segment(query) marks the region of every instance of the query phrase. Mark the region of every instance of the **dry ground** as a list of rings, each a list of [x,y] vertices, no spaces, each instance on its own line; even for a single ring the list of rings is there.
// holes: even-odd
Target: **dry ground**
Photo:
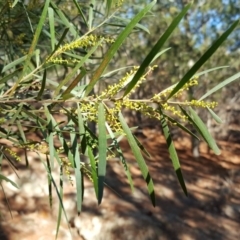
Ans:
[[[154,181],[156,194],[156,208],[152,207],[147,192],[146,186],[128,145],[124,140],[121,144],[124,150],[124,154],[130,165],[130,169],[133,175],[135,190],[132,195],[121,164],[117,161],[110,161],[108,165],[107,186],[102,204],[97,206],[91,182],[86,179],[85,197],[83,211],[79,217],[75,214],[76,209],[74,188],[67,184],[64,197],[69,218],[72,228],[73,239],[100,240],[122,239],[161,240],[184,240],[197,239],[236,240],[240,237],[240,145],[228,142],[218,142],[222,152],[219,157],[209,152],[203,142],[200,147],[201,157],[197,159],[192,158],[189,139],[185,137],[176,140],[175,143],[181,162],[182,169],[188,190],[189,196],[185,196],[180,187],[167,152],[163,136],[157,130],[144,129],[144,134],[140,139],[151,155],[151,159],[146,158],[150,173]],[[0,240],[7,240],[39,240],[48,240],[54,239],[56,224],[57,207],[53,208],[54,213],[50,214],[48,203],[46,175],[37,156],[33,156],[28,169],[22,166],[17,170],[20,177],[26,179],[20,183],[24,192],[15,192],[8,183],[4,185],[12,211],[13,219],[9,215],[2,192],[0,196],[2,200],[0,206],[2,216]],[[63,220],[60,232],[59,239],[63,240],[72,238]],[[7,176],[12,176],[10,168],[6,166],[3,169]]]

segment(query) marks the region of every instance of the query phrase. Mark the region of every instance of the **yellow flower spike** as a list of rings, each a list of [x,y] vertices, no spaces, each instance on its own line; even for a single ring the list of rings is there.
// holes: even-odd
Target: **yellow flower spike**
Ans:
[[[184,92],[184,91],[188,91],[190,87],[197,85],[198,85],[198,77],[196,76],[194,76],[190,81],[183,86],[183,88],[178,91],[174,96],[176,98],[178,98],[182,96]],[[163,102],[167,95],[168,96],[170,94],[173,89],[173,87],[170,87],[166,89],[159,93],[154,95],[152,99],[153,100],[157,102]]]
[[[68,177],[68,179],[71,184],[72,185],[73,185],[73,181],[70,174],[71,174],[70,170],[71,164],[68,159],[69,158],[64,157],[64,158],[59,159],[61,160],[61,164],[65,173]]]
[[[59,48],[48,60],[47,58],[47,63],[51,62],[56,63],[64,63],[60,61],[62,60],[55,57],[65,52],[73,50],[77,48],[87,48],[95,46],[99,41],[101,39],[103,39],[103,41],[109,43],[113,43],[114,41],[115,40],[109,37],[106,38],[102,36],[92,35],[88,35],[81,38],[71,42],[59,47]],[[74,60],[67,63],[73,63],[78,62],[78,60]]]
[[[115,7],[119,7],[122,6],[122,5],[124,1],[125,0],[118,0],[117,2],[116,0]]]
[[[107,98],[111,99],[112,98],[125,87],[127,86],[127,85],[132,79],[135,74],[139,68],[139,66],[134,66],[133,69],[126,73],[118,82],[118,83],[108,86],[108,88],[104,91],[102,93],[99,97],[101,99]],[[153,71],[153,69],[157,67],[155,64],[154,66],[150,66],[148,70],[140,79],[134,88],[125,98],[132,93],[140,86],[142,82],[146,80],[146,76],[151,72]]]
[[[6,150],[15,160],[20,162],[21,160],[22,159],[18,156],[17,156],[16,152],[15,152],[12,150],[8,148],[5,148],[5,152]]]
[[[135,66],[131,71],[126,73],[125,76],[120,79],[118,83],[108,86],[108,88],[98,97],[102,99],[105,98],[112,98],[120,91],[125,87],[134,75],[139,67],[137,67]]]
[[[12,8],[13,2],[14,1],[9,0],[7,1],[9,8]]]

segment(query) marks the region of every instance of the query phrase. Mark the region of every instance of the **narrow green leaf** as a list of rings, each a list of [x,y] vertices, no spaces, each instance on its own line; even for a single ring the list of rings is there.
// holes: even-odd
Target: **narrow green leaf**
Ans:
[[[219,155],[221,152],[217,145],[215,141],[212,137],[207,128],[201,119],[194,110],[190,107],[189,108],[190,112],[192,117],[192,119],[197,126],[200,131],[201,131],[202,135],[210,147],[214,152],[215,154]]]
[[[207,108],[209,112],[215,121],[220,124],[224,122],[221,120],[221,119],[212,109],[208,108]]]
[[[69,96],[72,96],[71,92],[79,83],[84,77],[86,75],[86,71],[83,67],[81,70],[81,71],[71,83],[68,87],[62,94],[62,98],[65,100],[69,98],[71,97]]]
[[[167,48],[163,50],[156,54],[154,58],[152,60],[150,64],[151,64],[163,54],[172,48]]]
[[[195,74],[196,75],[193,75],[198,77],[207,73],[217,70],[225,68],[228,68],[230,66],[219,66],[221,67],[216,67],[209,69],[205,70]]]
[[[38,100],[40,100],[41,99],[45,89],[46,83],[46,77],[47,73],[46,75],[46,69],[44,69],[44,71],[42,81],[41,88],[36,98]]]
[[[48,57],[49,60],[60,47],[62,45],[66,35],[67,35],[67,34],[69,30],[69,28],[65,28],[63,33],[60,39],[59,40],[57,45],[52,52]]]
[[[228,66],[219,66],[221,67],[216,67],[209,69],[205,70],[195,74],[194,77],[197,76],[195,77],[199,77],[207,73],[220,69],[230,67]],[[177,86],[178,83],[176,83],[170,86],[166,89],[163,90],[165,91],[171,89],[172,89],[176,86]]]
[[[107,11],[106,12],[107,16],[108,16],[111,9],[112,4],[112,0],[106,0],[106,7]]]
[[[176,150],[174,146],[174,144],[171,137],[169,128],[167,124],[167,122],[163,114],[161,114],[161,120],[160,120],[163,131],[164,136],[166,140],[167,145],[171,160],[179,182],[186,196],[188,196],[187,190],[182,173],[180,164]]]
[[[48,123],[47,127],[48,133],[46,134],[47,136],[46,141],[48,142],[50,155],[51,168],[54,169],[54,157],[55,153],[54,142],[53,132],[54,134],[55,123],[56,123],[54,118],[50,112],[49,111],[47,106],[45,105],[44,104],[44,109],[45,115],[47,118]]]
[[[18,76],[19,70],[19,69],[18,69],[13,72],[0,79],[0,84],[5,83],[10,79],[12,80],[14,76],[15,77]]]
[[[82,114],[80,108],[80,104],[77,104],[77,108],[78,120],[78,124],[79,130],[80,140],[82,140],[82,139],[85,134],[85,128],[83,119]]]
[[[148,157],[151,158],[151,155],[149,153],[140,142],[137,138],[138,137],[136,137],[133,135],[136,142],[141,151]]]
[[[115,75],[113,74],[120,72],[122,70],[126,69],[130,69],[134,67],[134,65],[130,65],[130,66],[118,68],[119,69],[115,69],[102,75],[102,79],[103,78],[111,77],[111,75]]]
[[[133,182],[129,168],[129,167],[125,158],[121,149],[117,140],[114,135],[114,134],[111,129],[109,125],[106,122],[106,127],[108,131],[113,142],[113,144],[116,150],[124,168],[125,173],[128,179],[129,184],[132,192],[134,191],[134,187]],[[136,138],[135,139],[136,141]]]
[[[125,96],[131,92],[131,91],[135,86],[139,80],[140,80],[146,69],[150,64],[154,58],[159,52],[162,47],[167,40],[178,25],[189,9],[191,5],[192,4],[188,4],[176,18],[175,18],[167,29],[154,46],[146,57],[143,62],[134,76],[132,80],[128,85],[127,89],[125,91],[123,96]]]
[[[33,54],[35,49],[38,42],[39,37],[42,31],[43,26],[47,15],[47,11],[49,6],[50,0],[46,0],[45,3],[40,19],[39,23],[38,23],[35,34],[30,47],[29,50],[26,60],[24,64],[23,70],[19,78],[15,83],[11,89],[10,95],[14,94],[15,91],[22,79],[26,73],[28,68]]]
[[[78,215],[79,215],[82,209],[82,198],[83,194],[82,183],[82,177],[80,159],[79,148],[80,148],[78,143],[77,142],[77,136],[76,134],[71,132],[70,135],[71,141],[71,145],[74,152],[73,151],[75,166],[74,168],[75,172],[76,185],[77,195],[77,209]]]
[[[74,37],[78,36],[78,33],[74,25],[74,24],[71,23],[65,15],[63,11],[60,9],[58,7],[52,0],[50,4],[51,6],[57,14],[62,22],[66,27],[67,28],[69,28],[69,30],[73,36]]]
[[[222,44],[227,38],[238,24],[239,20],[238,20],[234,22],[229,29],[222,34],[213,44],[202,56],[193,66],[183,77],[175,87],[169,95],[168,98],[169,99],[181,89],[194,75],[200,68],[214,53]]]
[[[55,239],[57,240],[60,227],[61,220],[62,216],[63,206],[63,176],[62,178],[63,174],[63,168],[61,165],[60,170],[60,182],[59,186],[60,186],[59,194],[58,198],[59,196],[59,203],[58,214],[57,225]]]
[[[66,154],[71,165],[73,168],[75,165],[74,158],[70,148],[69,147],[65,139],[64,138],[59,136],[59,138],[62,144],[65,154]]]
[[[119,116],[119,120],[123,129],[124,133],[125,133],[130,146],[138,164],[144,179],[146,181],[149,195],[152,202],[153,206],[155,206],[155,194],[153,181],[151,177],[147,166],[139,148],[130,129],[129,128],[123,116],[120,111]]]
[[[22,6],[23,8],[28,21],[30,30],[31,30],[31,34],[32,33],[34,32],[30,17],[29,16],[28,12],[24,4],[22,2]]]
[[[36,49],[35,54],[35,60],[37,68],[41,67],[40,66],[41,59],[40,52],[41,54],[40,49]],[[34,68],[33,69],[34,71]]]
[[[190,115],[186,112],[187,111],[180,106],[179,106],[182,112],[187,116],[189,121],[192,122],[195,127],[198,131],[209,146],[214,152],[215,154],[219,155],[221,152],[217,145],[215,141],[212,137],[207,128],[201,119],[194,110],[190,107],[189,106]]]
[[[54,51],[55,47],[56,40],[55,33],[56,32],[55,29],[55,24],[54,26],[55,21],[54,16],[54,12],[52,8],[50,6],[48,9],[49,26],[50,27],[51,43],[52,51]]]
[[[8,178],[1,174],[0,175],[0,181],[3,180],[4,180],[11,183],[13,186],[19,189],[18,185],[14,182]]]
[[[52,210],[53,201],[52,194],[52,182],[50,177],[49,176],[48,174],[48,184],[49,198],[49,205]],[[49,159],[47,155],[46,154],[46,159],[48,170],[51,174],[51,167]]]
[[[6,201],[7,207],[10,213],[12,220],[13,218],[13,217],[9,202],[7,196],[5,192],[2,184],[0,180],[0,183],[4,197]]]
[[[83,20],[85,25],[88,27],[86,28],[89,28],[86,18],[81,8],[76,0],[73,0],[74,3],[79,12],[79,13]]]
[[[10,69],[14,69],[15,66],[20,64],[26,60],[27,56],[22,56],[24,57],[19,58],[12,62],[11,62],[5,66],[3,67],[2,72],[3,73]],[[19,69],[16,70],[19,72]],[[1,83],[2,83],[2,79],[0,82]]]
[[[23,111],[24,105],[23,103],[20,103],[17,108],[17,110],[14,114],[9,122],[11,124],[15,123],[17,118],[21,115],[22,111]]]
[[[228,78],[217,85],[210,90],[202,96],[199,100],[203,100],[204,99],[215,92],[222,88],[228,84],[234,81],[239,79],[240,75],[240,72]]]
[[[43,160],[40,154],[39,157],[45,168],[48,175],[48,176],[53,184],[54,188],[55,186],[56,193],[58,197],[59,203],[59,208],[57,224],[56,236],[54,237],[57,237],[61,220],[61,215],[62,211],[63,211],[69,230],[71,229],[67,215],[63,204],[63,180],[62,178],[63,174],[63,170],[61,166],[60,173],[61,171],[60,178],[60,191],[59,191],[56,183],[52,175],[51,171],[46,164],[44,158]]]
[[[107,25],[120,27],[126,27],[127,24],[129,24],[130,20],[128,19],[117,16],[113,16],[113,18],[117,19],[118,23],[116,24],[112,23],[108,23]],[[134,28],[135,30],[139,29],[144,31],[148,33],[149,34],[150,34],[149,30],[143,25],[138,23]],[[120,22],[124,23],[125,22],[126,24],[119,24]]]
[[[91,146],[88,146],[87,148],[88,152],[88,156],[90,160],[91,168],[91,175],[93,180],[94,188],[97,200],[98,198],[98,178],[96,164],[94,156],[92,150]]]
[[[88,52],[80,61],[71,71],[72,72],[68,74],[66,78],[62,81],[61,82],[56,89],[54,93],[54,96],[57,96],[59,94],[60,90],[62,90],[64,85],[68,83],[76,73],[84,64],[87,60],[97,49],[101,44],[103,41],[103,39],[101,39],[95,46],[91,48]],[[85,69],[81,69],[81,73],[74,79],[78,79],[80,81],[84,76],[86,72],[85,73]],[[64,91],[63,96],[65,93]],[[71,88],[70,90],[72,90]],[[65,91],[67,91],[66,89]]]
[[[94,9],[96,6],[95,0],[90,0],[89,3],[89,8],[88,15],[89,17],[88,22],[89,30],[91,30],[93,25],[94,13]]]
[[[18,120],[16,121],[19,132],[23,141],[23,143],[24,143],[28,142],[26,140],[25,134],[22,127],[21,122]]]
[[[12,4],[12,8],[16,7],[15,6],[19,1],[20,0],[15,0]],[[8,1],[7,4],[9,4]]]
[[[192,136],[197,139],[200,140],[197,135],[194,134],[194,133],[184,126],[179,122],[169,116],[165,115],[167,114],[162,113],[164,117],[165,118],[169,121],[173,123],[175,125],[180,128],[184,131]]]
[[[50,160],[51,164],[51,168],[54,169],[54,158],[55,152],[54,143],[54,139],[53,132],[50,132],[47,140],[48,142],[49,148]]]
[[[102,199],[103,195],[104,185],[104,181],[106,173],[106,168],[107,148],[107,140],[106,136],[105,119],[105,111],[104,107],[102,103],[99,103],[98,110],[98,124],[99,136],[98,140],[99,148],[99,152],[98,171],[98,204],[101,204]]]
[[[127,26],[120,34],[116,40],[111,46],[105,55],[103,60],[100,65],[94,73],[90,82],[86,90],[85,95],[86,96],[91,92],[94,86],[100,78],[104,71],[108,65],[110,61],[113,57],[122,44],[123,42],[131,32],[132,30],[135,26],[156,3],[156,0],[154,0],[149,4],[140,12],[135,16]]]

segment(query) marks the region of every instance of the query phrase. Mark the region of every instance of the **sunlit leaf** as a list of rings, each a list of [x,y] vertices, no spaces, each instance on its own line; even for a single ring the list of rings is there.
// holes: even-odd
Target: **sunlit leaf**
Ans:
[[[199,140],[198,136],[196,135],[186,127],[181,124],[181,123],[167,115],[163,113],[162,113],[165,118],[166,119],[175,125],[180,128],[184,131],[189,134],[193,137]]]
[[[92,150],[91,146],[88,146],[88,156],[90,160],[91,168],[91,174],[93,181],[94,188],[97,200],[98,198],[98,177],[96,164],[94,156]]]
[[[109,133],[113,141],[113,144],[116,149],[117,152],[121,162],[124,168],[125,173],[128,179],[129,185],[130,183],[130,187],[133,193],[134,190],[134,187],[133,182],[129,168],[129,167],[125,158],[121,149],[117,140],[114,135],[114,134],[111,129],[109,125],[106,122],[106,126]]]
[[[80,6],[76,0],[73,0],[74,3],[79,12],[79,13],[83,20],[85,25],[89,28],[86,18]]]
[[[51,42],[52,52],[55,48],[56,40],[55,33],[55,31],[56,33],[54,24],[55,20],[54,17],[54,13],[53,9],[49,7],[48,10],[49,25],[50,29],[51,38]]]
[[[46,84],[46,78],[47,72],[46,74],[46,70],[45,68],[43,75],[42,81],[41,88],[37,96],[37,99],[40,100],[44,92]]]
[[[221,120],[221,119],[212,109],[208,108],[207,108],[209,112],[215,121],[220,124],[224,122]]]
[[[149,195],[152,202],[153,206],[155,206],[155,197],[154,186],[153,181],[151,177],[147,166],[143,157],[136,141],[123,116],[120,112],[119,114],[119,120],[120,122],[127,139],[138,164],[144,179],[146,181]]]
[[[228,68],[230,66],[219,66],[221,67],[216,67],[209,69],[199,72],[194,75],[195,76],[199,77],[200,76],[213,71],[225,68]]]
[[[163,131],[164,136],[166,140],[167,145],[171,160],[175,171],[179,182],[186,196],[188,196],[187,190],[182,173],[180,164],[177,153],[172,140],[169,128],[167,124],[167,122],[165,118],[162,113],[161,118],[161,120],[160,120]]]
[[[131,91],[137,83],[140,80],[146,69],[150,64],[163,46],[172,33],[176,28],[189,9],[191,5],[192,4],[188,4],[176,18],[175,18],[167,29],[154,46],[146,57],[131,81],[128,86],[124,93],[124,96],[131,92]]]
[[[62,94],[63,95],[67,94],[67,93],[71,92],[76,85],[75,84],[80,82],[84,76],[85,76],[86,72],[84,68],[81,69],[81,68],[87,60],[97,49],[101,44],[103,41],[103,39],[102,39],[97,42],[88,52],[76,65],[72,70],[71,73],[68,74],[64,80],[60,82],[54,93],[54,96],[57,96],[61,90],[62,90],[64,85],[68,84],[80,68],[81,70],[80,74],[74,79],[70,85]]]
[[[105,111],[104,107],[102,103],[100,103],[98,109],[98,121],[99,137],[98,141],[99,145],[99,152],[98,171],[98,204],[100,204],[102,200],[104,187],[104,181],[106,173],[106,168],[107,148],[107,140],[106,136],[105,119]]]
[[[193,66],[183,77],[179,82],[174,88],[169,95],[168,98],[169,99],[179,91],[194,75],[200,68],[215,52],[222,44],[237,26],[239,21],[238,20],[234,22],[229,29],[224,32],[213,44],[201,57]]]
[[[70,132],[70,137],[71,145],[73,150],[74,164],[75,178],[76,184],[77,202],[77,209],[78,215],[79,215],[82,209],[82,204],[83,190],[82,185],[83,187],[82,180],[81,166],[80,162],[81,162],[79,151],[80,147],[77,140],[77,134],[73,132]]]
[[[91,92],[94,86],[100,78],[104,71],[108,65],[110,61],[113,57],[124,41],[131,32],[132,30],[135,26],[156,3],[156,0],[154,0],[149,4],[141,11],[136,15],[126,27],[120,34],[113,44],[111,46],[105,55],[100,65],[94,73],[90,82],[86,90],[85,95],[86,96]]]
[[[44,6],[43,10],[42,10],[40,19],[35,32],[34,37],[31,44],[26,60],[24,64],[23,70],[19,78],[11,89],[11,94],[13,94],[21,81],[23,77],[27,72],[30,62],[36,47],[38,42],[39,37],[42,31],[43,26],[46,18],[48,9],[50,2],[50,0],[46,0]]]
[[[4,180],[11,183],[13,186],[19,189],[19,186],[14,182],[8,178],[1,174],[0,175],[0,180]]]
[[[188,114],[186,110],[185,110],[180,106],[179,106],[183,113],[187,116],[189,121],[194,125],[197,130],[198,131],[209,146],[214,152],[215,154],[219,155],[221,152],[217,145],[215,141],[209,132],[206,126],[201,119],[194,110],[190,107],[188,108],[190,112],[190,114]]]
[[[106,10],[107,8],[106,14],[108,15],[111,9],[112,5],[112,0],[106,0]]]
[[[215,92],[222,88],[228,84],[234,81],[239,79],[240,75],[240,73],[238,73],[228,78],[217,85],[210,90],[201,97],[200,98],[199,100],[203,100],[204,99]]]

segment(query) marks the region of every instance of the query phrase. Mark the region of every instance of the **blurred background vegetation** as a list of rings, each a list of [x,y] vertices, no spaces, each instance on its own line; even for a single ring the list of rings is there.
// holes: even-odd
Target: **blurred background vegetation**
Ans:
[[[238,19],[240,15],[240,1],[226,1],[222,0],[212,1],[195,1],[191,9],[166,44],[166,48],[171,47],[158,61],[158,68],[152,77],[151,84],[146,83],[145,89],[140,89],[151,96],[151,92],[157,92],[166,86],[179,81],[187,71],[199,58],[208,48],[212,42],[226,30],[234,20]],[[132,37],[128,44],[131,44],[131,48],[125,47],[125,51],[132,64],[140,64],[144,57],[149,51],[156,41],[176,15],[177,12],[185,6],[189,1],[159,1],[152,12],[153,16],[146,17],[141,23],[149,30],[150,34],[144,32],[132,34]],[[203,76],[200,82],[200,89],[195,94],[196,98],[201,96],[206,90],[221,81],[232,75],[240,70],[239,54],[240,38],[240,26],[234,32],[203,67],[204,70],[218,66],[229,66],[229,67]],[[237,82],[224,88],[213,96],[220,104],[227,103],[233,99],[239,99],[239,83]],[[132,1],[132,8],[127,10],[132,13],[139,7],[144,5],[147,1]]]
[[[171,47],[157,62],[158,66],[151,80],[145,84],[145,88],[141,89],[141,96],[149,96],[178,81],[206,50],[212,42],[224,32],[231,24],[235,20],[239,18],[240,12],[240,1],[236,0],[225,0],[207,1],[201,0],[194,3],[191,9],[166,44],[166,48]],[[17,5],[13,8],[9,8],[10,1],[2,1],[0,6],[1,10],[0,39],[0,47],[1,64],[2,68],[7,61],[16,59],[24,55],[30,46],[37,23],[38,23],[41,11],[42,1],[38,0],[31,0],[27,1],[19,1]],[[146,55],[176,15],[189,1],[185,0],[169,1],[158,1],[158,2],[151,12],[141,22],[142,27],[145,27],[144,31],[140,28],[135,30],[111,63],[112,69],[116,69],[122,66],[135,65],[140,65]],[[229,67],[203,76],[201,80],[200,89],[194,93],[197,97],[201,96],[206,90],[221,81],[232,75],[240,70],[239,54],[240,38],[240,26],[234,32],[207,63],[203,67],[207,69],[218,66],[229,66]],[[94,5],[92,26],[87,27],[82,18],[77,17],[78,12],[74,6],[73,1],[54,1],[73,25],[79,37],[93,27],[98,25],[104,18],[105,5],[104,1],[78,1],[86,16],[89,12],[89,8]],[[115,18],[109,23],[103,27],[98,29],[97,33],[114,37],[121,31],[131,17],[137,13],[148,1],[134,0],[136,1],[123,1],[121,8],[121,17]],[[236,82],[218,92],[212,97],[219,101],[219,104],[228,103],[234,98],[234,102],[239,101],[239,83]],[[50,52],[51,50],[49,43],[50,39],[46,31],[43,30],[38,47]],[[58,38],[62,35],[65,26],[60,23],[56,24],[56,37]],[[90,66],[92,72],[97,60],[102,56],[99,52],[99,56],[94,56]],[[76,38],[72,30],[68,37]],[[78,53],[81,54],[81,48]]]

